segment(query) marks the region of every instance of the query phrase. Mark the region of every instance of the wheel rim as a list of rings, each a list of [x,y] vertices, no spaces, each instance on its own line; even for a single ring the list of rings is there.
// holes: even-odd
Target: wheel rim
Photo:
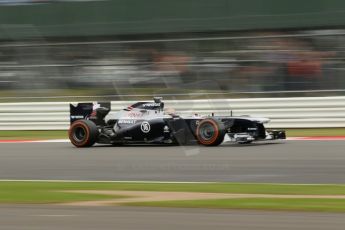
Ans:
[[[86,136],[86,130],[82,127],[77,127],[74,129],[73,136],[74,140],[78,141],[76,142],[81,142],[85,140]]]
[[[214,126],[212,124],[208,123],[205,124],[201,126],[203,127],[200,127],[200,136],[202,139],[207,141],[213,138],[215,134],[216,131]]]

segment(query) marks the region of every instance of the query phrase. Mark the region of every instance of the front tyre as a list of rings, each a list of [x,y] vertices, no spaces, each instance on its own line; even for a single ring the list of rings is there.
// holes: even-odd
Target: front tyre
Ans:
[[[99,132],[98,131],[96,124],[89,120],[77,120],[71,124],[69,131],[69,138],[72,144],[77,147],[89,147],[93,145],[94,145],[97,140]]]
[[[223,123],[218,120],[212,118],[208,118],[203,120],[202,120],[197,127],[196,132],[196,136],[199,143],[206,146],[216,146],[222,143],[224,139],[225,133],[225,129]]]

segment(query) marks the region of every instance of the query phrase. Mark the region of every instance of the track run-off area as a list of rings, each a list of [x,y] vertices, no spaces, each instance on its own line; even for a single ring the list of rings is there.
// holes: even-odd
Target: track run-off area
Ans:
[[[130,230],[135,229],[147,230],[158,229],[170,230],[179,229],[206,230],[213,229],[226,230],[230,229],[243,230],[275,230],[279,229],[290,230],[300,229],[315,230],[322,230],[326,229],[337,230],[342,230],[344,226],[344,214],[328,213],[284,212],[223,210],[197,209],[165,208],[120,207],[91,207],[93,208],[40,205],[41,206],[25,205],[7,206],[1,205],[0,210],[1,214],[0,219],[2,229],[25,230],[47,229],[52,230],[58,230],[62,229],[71,230],[92,230],[97,229],[101,230],[116,229]]]

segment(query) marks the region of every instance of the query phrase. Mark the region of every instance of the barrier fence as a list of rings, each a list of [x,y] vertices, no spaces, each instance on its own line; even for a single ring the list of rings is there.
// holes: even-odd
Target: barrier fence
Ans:
[[[212,113],[216,115],[226,115],[241,116],[245,115],[271,118],[271,122],[266,127],[273,128],[311,128],[334,127],[345,127],[345,97],[339,96],[337,97],[301,97],[279,98],[221,99],[199,100],[169,100],[165,101],[165,107],[170,107],[175,108],[178,114],[185,115],[193,114],[208,115]],[[69,102],[31,102],[29,103],[0,103],[0,130],[67,130],[69,127]],[[130,101],[112,101],[112,112],[125,108],[133,102]]]

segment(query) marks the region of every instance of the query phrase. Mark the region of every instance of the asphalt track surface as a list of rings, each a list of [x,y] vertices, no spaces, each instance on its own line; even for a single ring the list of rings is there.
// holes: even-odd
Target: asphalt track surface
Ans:
[[[243,230],[294,230],[298,229],[313,230],[343,230],[345,222],[345,214],[309,213],[275,212],[243,211],[216,210],[200,209],[160,208],[143,208],[121,207],[95,207],[88,209],[84,207],[69,207],[46,205],[39,206],[0,206],[0,217],[1,229],[20,230],[18,229],[33,230],[41,229],[58,230],[62,229],[67,230],[91,230],[116,229],[129,230],[138,229],[143,230],[162,229],[166,230],[177,229],[187,229],[208,230],[213,229],[226,230],[230,229]]]
[[[217,181],[250,182],[307,183],[345,183],[345,141],[281,141],[281,142],[240,145],[228,144],[211,148],[195,146],[180,147],[174,146],[133,146],[117,147],[97,146],[92,148],[80,149],[75,148],[68,143],[0,143],[0,179],[74,180],[159,181]],[[25,230],[47,229],[51,230],[60,229],[72,230],[105,229],[138,229],[142,230],[163,229],[195,229],[202,230],[206,229],[269,230],[293,230],[297,229],[312,230],[328,229],[333,230],[344,229],[345,219],[345,214],[327,213],[285,212],[277,212],[238,210],[161,208],[117,207],[79,207],[55,205],[0,205],[0,229]]]
[[[280,142],[243,145],[227,144],[216,147],[188,146],[184,147],[174,146],[129,146],[119,147],[97,146],[90,148],[79,149],[74,147],[69,143],[0,143],[0,179],[15,179],[70,180],[131,181],[218,181],[241,182],[296,183],[345,183],[345,141],[280,141]]]

